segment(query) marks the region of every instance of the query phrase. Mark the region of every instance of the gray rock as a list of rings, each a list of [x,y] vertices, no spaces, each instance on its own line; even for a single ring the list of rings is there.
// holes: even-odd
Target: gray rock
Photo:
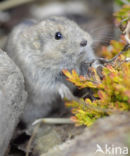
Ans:
[[[19,120],[19,118],[21,114],[23,111],[25,103],[27,96],[27,94],[24,89],[24,80],[22,75],[20,71],[10,58],[8,57],[6,53],[1,50],[0,51],[0,156],[3,156],[8,147],[9,142],[13,134],[15,128]]]
[[[130,113],[122,113],[124,114],[119,114],[113,115],[109,117],[101,119],[98,120],[92,127],[88,128],[85,129],[84,133],[76,137],[74,138],[76,139],[69,140],[64,143],[60,145],[58,145],[53,148],[47,153],[42,154],[41,156],[110,156],[119,155],[121,156],[126,155],[129,146],[130,118]],[[96,152],[97,149],[100,149],[100,146],[103,151],[104,152]],[[108,152],[107,150],[108,148]]]
[[[30,149],[32,149],[33,153],[33,155],[37,155],[40,156],[40,154],[46,153],[55,146],[61,144],[67,140],[71,139],[78,135],[83,133],[85,127],[81,126],[82,127],[75,127],[74,124],[70,125],[47,125],[41,124],[41,125],[37,127],[36,126],[37,130],[36,132],[34,127],[33,133],[35,130],[35,136],[32,141],[32,143]],[[31,153],[31,150],[30,151]]]

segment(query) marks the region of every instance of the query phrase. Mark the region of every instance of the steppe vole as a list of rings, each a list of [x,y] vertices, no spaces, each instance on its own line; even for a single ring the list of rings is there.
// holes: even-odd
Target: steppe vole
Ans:
[[[71,99],[74,86],[67,82],[65,78],[62,73],[62,69],[66,69],[70,70],[74,69],[80,74],[84,75],[86,70],[81,70],[81,64],[89,62],[96,58],[96,57],[92,49],[92,45],[93,41],[92,37],[88,33],[84,31],[75,23],[63,17],[57,17],[53,16],[45,19],[39,22],[35,21],[24,22],[24,23],[19,25],[14,29],[9,38],[7,46],[7,52],[10,57],[14,60],[21,70],[24,76],[26,84],[25,84],[28,95],[28,99],[23,116],[23,120],[27,123],[31,123],[34,119],[42,117],[47,116],[54,107],[60,107],[61,99],[65,97]]]

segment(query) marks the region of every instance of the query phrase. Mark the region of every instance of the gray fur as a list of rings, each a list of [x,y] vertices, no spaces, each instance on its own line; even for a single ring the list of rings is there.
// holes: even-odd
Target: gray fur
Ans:
[[[82,30],[80,28],[77,24],[63,17],[50,17],[40,22],[36,22],[31,25],[25,23],[18,26],[14,29],[8,41],[7,52],[8,54],[15,62],[20,68],[23,73],[25,80],[26,84],[26,88],[29,94],[28,103],[25,109],[25,112],[23,116],[23,120],[28,123],[32,122],[34,119],[48,115],[50,111],[54,108],[59,106],[61,102],[57,101],[57,99],[61,99],[65,97],[70,99],[73,97],[72,92],[74,88],[72,85],[67,85],[66,80],[63,78],[61,73],[64,68],[69,70],[76,69],[78,73],[83,74],[87,73],[80,73],[80,66],[82,62],[86,62],[90,61],[96,58],[91,47],[93,41],[90,35]],[[60,40],[55,40],[55,32],[61,32],[64,37]],[[79,43],[83,40],[87,40],[88,43],[86,47],[81,47]]]
[[[23,112],[26,100],[27,95],[24,89],[24,81],[22,73],[20,71],[14,63],[7,55],[6,53],[1,50],[0,51],[0,156],[3,156],[8,147],[9,142],[12,137],[14,130],[18,122],[20,117]]]

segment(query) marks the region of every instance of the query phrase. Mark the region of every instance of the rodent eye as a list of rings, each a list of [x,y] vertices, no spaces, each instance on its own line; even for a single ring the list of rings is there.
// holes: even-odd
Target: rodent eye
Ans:
[[[56,32],[55,37],[56,40],[59,40],[63,38],[62,34],[60,32]]]

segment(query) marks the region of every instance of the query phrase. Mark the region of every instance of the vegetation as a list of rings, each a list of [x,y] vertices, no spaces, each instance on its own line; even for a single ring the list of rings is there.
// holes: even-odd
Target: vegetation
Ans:
[[[66,102],[67,107],[72,107],[72,114],[73,112],[72,120],[78,125],[84,125],[89,126],[91,125],[99,118],[111,115],[113,113],[117,113],[123,111],[129,111],[130,109],[130,62],[125,59],[129,57],[130,57],[130,49],[128,48],[124,48],[127,44],[123,35],[120,39],[119,41],[112,40],[109,46],[107,47],[103,47],[102,49],[102,53],[105,59],[103,59],[104,60],[105,60],[103,64],[104,65],[102,73],[103,77],[102,81],[97,73],[97,72],[94,68],[90,67],[91,75],[91,77],[87,76],[79,76],[74,69],[71,74],[68,70],[63,70],[63,73],[66,75],[67,79],[80,89],[88,87],[92,89],[93,91],[93,96],[95,97],[95,101],[87,98],[82,98],[79,100],[72,101]],[[130,7],[126,4],[120,11],[114,14],[116,17],[116,23],[118,23],[122,24],[122,20],[126,19],[125,20],[125,24],[128,23],[129,18],[129,14]],[[106,60],[106,59],[111,59],[110,61]]]

